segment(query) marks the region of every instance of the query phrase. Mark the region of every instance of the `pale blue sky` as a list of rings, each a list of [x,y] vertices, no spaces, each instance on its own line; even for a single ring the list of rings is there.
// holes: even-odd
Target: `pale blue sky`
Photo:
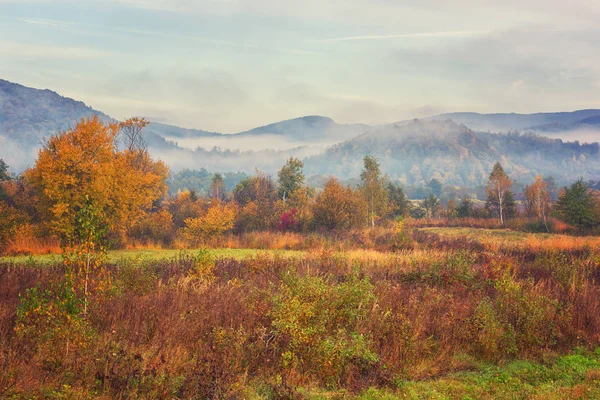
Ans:
[[[425,0],[308,0],[291,2],[280,0],[116,0],[14,1],[0,0],[0,78],[39,88],[48,88],[82,101],[119,119],[136,114],[183,126],[230,133],[279,120],[312,114],[327,115],[340,122],[383,123],[449,111],[520,112],[569,110],[600,107],[600,1],[590,0],[463,0],[447,1]]]

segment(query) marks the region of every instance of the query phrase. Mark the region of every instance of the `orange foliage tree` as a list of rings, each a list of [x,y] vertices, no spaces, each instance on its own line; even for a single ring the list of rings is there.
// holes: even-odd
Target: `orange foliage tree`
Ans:
[[[276,227],[282,211],[282,202],[278,202],[277,193],[275,186],[270,176],[259,171],[255,175],[247,178],[239,182],[234,190],[233,197],[241,209],[236,222],[236,230],[241,231],[268,230]]]
[[[546,230],[548,230],[547,221],[547,217],[550,212],[551,203],[550,199],[550,195],[547,188],[547,184],[543,179],[541,175],[537,175],[535,180],[531,185],[527,185],[524,190],[524,203],[528,216],[537,218],[544,223]]]
[[[348,186],[344,187],[337,179],[332,178],[326,182],[324,190],[316,197],[313,209],[313,215],[315,223],[318,227],[330,230],[342,230],[360,227],[365,224],[367,217],[367,204],[361,195]]]
[[[110,232],[120,240],[124,239],[128,229],[152,207],[153,203],[166,194],[168,169],[162,162],[156,162],[151,159],[145,150],[132,150],[118,151],[115,141],[120,126],[116,124],[105,124],[95,116],[81,121],[73,129],[51,136],[39,153],[34,167],[26,171],[25,175],[28,182],[38,191],[40,215],[51,231],[65,237],[72,233],[73,223],[78,211],[91,202],[97,207]]]

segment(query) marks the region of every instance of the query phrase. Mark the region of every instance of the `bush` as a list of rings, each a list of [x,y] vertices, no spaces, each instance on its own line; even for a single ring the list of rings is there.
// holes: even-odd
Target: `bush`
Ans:
[[[371,349],[370,335],[364,330],[364,322],[368,319],[376,299],[374,288],[368,279],[360,279],[356,273],[349,276],[347,282],[335,283],[332,278],[310,277],[301,277],[292,271],[284,277],[282,286],[272,298],[272,309],[269,313],[277,340],[282,367],[289,372],[296,371],[303,374],[308,374],[328,385],[333,386],[339,385],[341,380],[349,378],[353,372],[371,368],[377,363],[378,357]]]

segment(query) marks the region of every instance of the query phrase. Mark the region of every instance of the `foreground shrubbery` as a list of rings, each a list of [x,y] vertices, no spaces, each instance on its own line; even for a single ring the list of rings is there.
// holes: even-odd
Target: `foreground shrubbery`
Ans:
[[[598,394],[598,356],[591,354],[552,361],[558,355],[579,347],[591,349],[600,344],[600,252],[589,247],[575,250],[478,250],[464,243],[460,249],[399,252],[371,258],[352,258],[331,250],[314,251],[301,258],[281,258],[267,254],[239,261],[228,259],[213,260],[209,252],[185,254],[168,261],[123,262],[108,266],[101,291],[93,287],[88,315],[82,314],[78,288],[71,288],[66,266],[0,265],[0,392],[1,396],[67,398],[300,398],[324,391],[342,398],[363,392],[363,398],[410,395],[416,397],[445,393],[449,396],[496,397],[503,393],[536,394],[530,385],[559,381],[567,388],[564,397],[581,392],[583,397]],[[517,364],[507,369],[484,369],[480,375],[450,375],[436,383],[416,383],[412,381],[483,368],[487,363],[500,364],[516,359],[529,359],[534,364]],[[565,363],[578,364],[566,379]]]

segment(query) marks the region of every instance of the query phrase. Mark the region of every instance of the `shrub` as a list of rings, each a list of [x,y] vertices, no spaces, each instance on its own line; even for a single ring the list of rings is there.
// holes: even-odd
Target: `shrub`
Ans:
[[[376,299],[373,286],[368,279],[360,279],[356,273],[352,274],[346,282],[336,283],[331,278],[311,277],[301,277],[292,271],[284,277],[282,286],[272,298],[272,309],[269,314],[272,319],[273,330],[278,339],[281,364],[285,370],[308,374],[329,385],[337,385],[355,369],[372,368],[378,361],[377,355],[371,350],[370,335],[362,329],[364,321],[369,317]]]
[[[47,290],[41,290],[40,286],[27,289],[24,296],[20,297],[21,301],[17,311],[17,321],[15,327],[15,332],[18,338],[26,344],[25,348],[41,363],[44,368],[55,369],[69,364],[82,356],[81,352],[89,346],[92,335],[92,328],[82,314],[83,299],[77,295],[73,285],[73,280],[68,277],[58,283],[51,285]]]

